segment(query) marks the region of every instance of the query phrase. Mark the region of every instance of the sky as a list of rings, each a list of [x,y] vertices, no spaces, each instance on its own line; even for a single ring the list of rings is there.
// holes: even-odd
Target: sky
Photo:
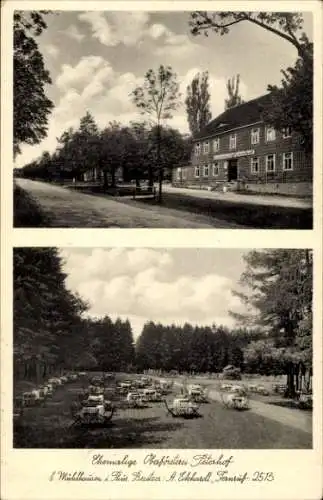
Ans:
[[[55,108],[49,120],[48,137],[39,145],[22,147],[22,154],[17,157],[15,166],[20,167],[40,156],[43,151],[54,151],[57,143],[56,139],[70,126],[77,127],[82,116],[88,111],[92,113],[99,126],[103,127],[113,120],[126,124],[141,117],[129,97],[129,93],[143,81],[143,76],[149,68],[157,69],[160,64],[170,65],[177,75],[182,95],[181,104],[169,124],[184,133],[188,131],[184,102],[187,87],[196,73],[208,70],[210,77],[211,109],[214,118],[222,112],[227,94],[226,86],[227,80],[240,73],[240,94],[245,101],[266,94],[268,84],[279,84],[281,80],[281,70],[293,65],[297,57],[296,49],[288,42],[275,35],[249,23],[242,23],[233,27],[228,35],[223,36],[212,34],[207,38],[203,36],[193,37],[189,30],[189,12],[171,11],[167,12],[129,11],[55,11],[47,16],[48,28],[37,40],[53,82],[46,90],[47,94],[54,102]],[[312,13],[303,14],[305,33],[312,38]]]
[[[87,314],[93,317],[109,316],[114,320],[118,317],[130,320],[135,338],[139,336],[145,323],[150,320],[164,324],[173,324],[182,325],[186,322],[196,325],[224,325],[232,328],[235,322],[229,315],[229,310],[243,313],[243,307],[239,300],[231,293],[239,288],[238,281],[245,268],[243,256],[249,249],[168,249],[144,248],[78,248],[70,247],[60,249],[64,270],[67,275],[66,284],[68,289],[77,293],[90,304]]]

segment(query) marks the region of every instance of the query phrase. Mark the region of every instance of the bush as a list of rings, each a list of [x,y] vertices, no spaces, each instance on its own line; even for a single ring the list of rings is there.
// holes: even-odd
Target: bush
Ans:
[[[241,374],[240,369],[233,366],[233,365],[229,365],[223,369],[222,376],[221,378],[231,380],[241,380]]]

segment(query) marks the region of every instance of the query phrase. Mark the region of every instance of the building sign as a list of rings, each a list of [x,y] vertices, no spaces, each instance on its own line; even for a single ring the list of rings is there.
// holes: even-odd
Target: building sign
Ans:
[[[216,160],[222,160],[238,158],[240,157],[253,155],[255,154],[255,150],[243,150],[245,151],[241,151],[224,154],[213,155],[213,159]]]

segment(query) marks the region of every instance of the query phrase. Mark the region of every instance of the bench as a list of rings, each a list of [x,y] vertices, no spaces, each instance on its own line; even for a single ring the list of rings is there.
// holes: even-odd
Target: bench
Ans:
[[[154,200],[156,197],[156,190],[155,186],[150,187],[150,186],[146,187],[134,187],[133,196],[134,201],[136,198],[144,196],[145,197],[152,197]]]

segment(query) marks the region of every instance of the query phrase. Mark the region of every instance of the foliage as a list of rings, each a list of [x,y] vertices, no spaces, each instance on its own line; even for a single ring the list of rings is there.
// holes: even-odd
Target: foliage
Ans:
[[[188,122],[190,131],[193,137],[206,126],[212,117],[210,106],[209,79],[208,71],[201,74],[197,73],[188,87],[187,85],[187,96],[185,100],[186,109]]]
[[[35,38],[39,36],[48,27],[43,17],[48,11],[15,11],[14,16],[13,49],[13,56],[14,100],[13,104],[14,112],[13,120],[14,134],[13,140],[14,146],[14,155],[20,154],[20,145],[24,143],[31,145],[38,144],[47,134],[48,117],[53,107],[53,103],[46,95],[46,86],[52,83],[49,73],[45,66],[43,58]]]
[[[304,45],[304,35],[301,31],[303,27],[303,19],[301,14],[297,12],[261,12],[257,11],[247,12],[224,12],[217,12],[197,11],[191,13],[189,24],[193,35],[198,35],[202,33],[206,36],[212,31],[221,35],[228,34],[233,26],[243,22],[248,22],[278,36],[292,44],[297,49],[299,57],[306,57],[306,51]]]
[[[298,59],[294,67],[290,67],[283,71],[282,70],[283,78],[281,82],[281,87],[269,85],[268,88],[271,94],[271,100],[264,108],[262,112],[265,122],[282,132],[284,128],[290,127],[295,132],[300,134],[303,148],[308,153],[312,154],[313,138],[313,47],[311,43],[306,44],[308,57]]]
[[[222,326],[202,327],[194,327],[187,323],[181,327],[173,325],[166,326],[149,322],[144,325],[143,330],[136,344],[137,365],[141,369],[152,369],[169,371],[174,370],[181,372],[220,372],[230,363],[239,368],[243,369],[243,348],[250,341],[259,338],[259,332],[250,332],[246,331],[232,332]]]
[[[133,363],[134,357],[134,344],[131,326],[128,320],[123,321],[118,318],[114,323],[108,315],[101,318],[87,318],[84,323],[87,333],[88,343],[87,350],[92,359],[86,360],[84,357],[82,368],[89,369],[89,361],[93,364],[93,359],[95,362],[95,369],[103,371],[120,371],[127,370],[129,366]]]
[[[116,122],[112,122],[102,130],[99,130],[92,116],[88,113],[81,120],[77,130],[67,129],[58,140],[58,147],[52,155],[45,151],[37,161],[31,162],[22,169],[22,175],[31,179],[59,180],[76,178],[83,181],[83,174],[89,168],[98,168],[103,174],[105,188],[109,185],[115,186],[117,179],[117,171],[127,181],[134,179],[139,183],[141,179],[151,179],[152,183],[158,176],[157,159],[157,126],[150,128],[144,123],[132,123],[128,126],[123,126]],[[191,143],[176,130],[169,127],[161,126],[159,131],[161,148],[159,152],[159,163],[168,177],[172,168],[183,164],[189,161]]]
[[[246,291],[234,292],[244,304],[251,304],[252,310],[245,315],[231,314],[244,325],[254,324],[267,330],[267,340],[249,344],[244,352],[249,367],[257,371],[281,372],[288,373],[289,395],[294,395],[293,379],[290,375],[294,365],[303,362],[309,369],[312,364],[312,297],[313,275],[313,260],[312,251],[305,249],[281,249],[277,250],[253,251],[244,256],[247,267],[241,278],[240,283]]]
[[[80,334],[81,326],[81,314],[86,310],[87,306],[80,298],[66,289],[65,282],[66,275],[62,271],[62,263],[57,250],[53,248],[14,248],[14,363],[16,367],[20,365],[25,366],[26,376],[33,374],[41,366],[45,374],[51,368],[65,366],[74,362],[83,347]]]
[[[173,71],[171,67],[160,65],[157,71],[150,69],[146,72],[143,85],[139,86],[133,90],[130,95],[133,102],[143,115],[147,115],[156,127],[156,148],[157,152],[155,165],[158,170],[159,186],[159,201],[161,204],[162,198],[162,188],[164,169],[160,162],[161,140],[161,125],[162,121],[172,118],[172,113],[177,109],[179,102],[179,85],[177,81],[177,76]],[[152,180],[150,175],[150,185],[152,185]]]
[[[231,108],[240,104],[243,102],[241,96],[239,95],[239,91],[240,75],[238,74],[236,78],[232,77],[232,79],[227,81],[228,99],[225,100],[225,109]]]

